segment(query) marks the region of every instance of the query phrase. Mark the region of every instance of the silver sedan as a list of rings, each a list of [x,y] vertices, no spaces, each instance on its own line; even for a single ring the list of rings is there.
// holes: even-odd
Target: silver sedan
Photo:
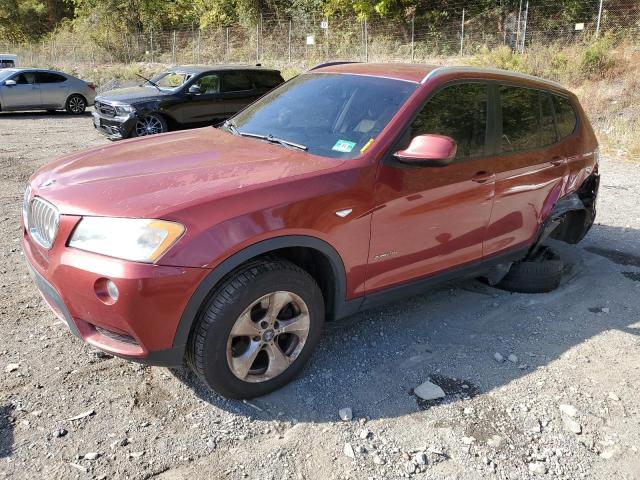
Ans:
[[[96,94],[94,85],[62,72],[42,69],[14,69],[10,68],[0,70],[0,111],[41,110],[51,111],[64,109],[71,114],[82,114],[88,106],[93,105]]]

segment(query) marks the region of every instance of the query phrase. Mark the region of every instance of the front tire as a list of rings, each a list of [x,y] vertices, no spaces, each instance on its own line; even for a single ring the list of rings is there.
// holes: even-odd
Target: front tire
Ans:
[[[155,113],[151,113],[137,119],[132,131],[132,136],[138,137],[151,135],[168,132],[168,126],[166,120],[160,115]]]
[[[216,288],[207,303],[191,334],[187,352],[187,364],[211,389],[228,398],[251,398],[269,393],[287,384],[300,372],[310,357],[319,340],[324,320],[324,303],[322,294],[315,280],[305,271],[288,261],[281,259],[265,259],[250,262],[233,273]]]
[[[82,95],[77,94],[73,94],[68,98],[65,106],[65,110],[70,114],[75,115],[79,115],[84,113],[87,107],[87,103],[85,99]]]

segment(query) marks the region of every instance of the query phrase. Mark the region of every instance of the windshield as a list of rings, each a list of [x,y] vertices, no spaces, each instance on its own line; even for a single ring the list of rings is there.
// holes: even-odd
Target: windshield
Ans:
[[[151,81],[157,85],[161,88],[173,89],[181,86],[187,81],[191,78],[191,74],[184,73],[178,72],[163,72],[151,78]],[[148,81],[146,85],[149,85]]]
[[[247,108],[232,119],[234,128],[227,127],[234,133],[270,137],[302,146],[310,153],[334,158],[351,159],[358,156],[373,143],[378,135],[417,87],[414,83],[382,78],[355,75],[319,74],[301,74]]]
[[[0,70],[0,81],[2,81],[6,79],[12,75],[16,73],[16,70]]]

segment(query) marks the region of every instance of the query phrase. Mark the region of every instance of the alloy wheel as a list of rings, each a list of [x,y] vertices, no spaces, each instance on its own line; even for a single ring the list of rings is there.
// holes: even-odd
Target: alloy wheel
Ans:
[[[77,96],[76,96],[69,98],[69,108],[72,112],[77,114],[80,113],[84,112],[85,108],[86,108],[85,103],[83,99]]]
[[[137,121],[135,127],[136,135],[139,136],[153,135],[154,134],[163,133],[163,126],[161,120],[154,116],[150,115]]]
[[[305,302],[293,292],[278,291],[267,294],[254,302],[236,319],[229,335],[227,343],[227,359],[229,367],[236,377],[247,382],[257,383],[269,380],[283,373],[295,360],[300,354],[309,335],[310,323],[309,311]]]

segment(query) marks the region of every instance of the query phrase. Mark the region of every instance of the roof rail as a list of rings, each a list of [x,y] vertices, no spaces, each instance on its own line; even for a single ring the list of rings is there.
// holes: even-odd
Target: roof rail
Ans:
[[[327,62],[319,64],[309,69],[309,71],[315,70],[320,68],[332,66],[336,65],[349,64],[361,63],[362,62],[350,61],[335,61],[333,62]]]

